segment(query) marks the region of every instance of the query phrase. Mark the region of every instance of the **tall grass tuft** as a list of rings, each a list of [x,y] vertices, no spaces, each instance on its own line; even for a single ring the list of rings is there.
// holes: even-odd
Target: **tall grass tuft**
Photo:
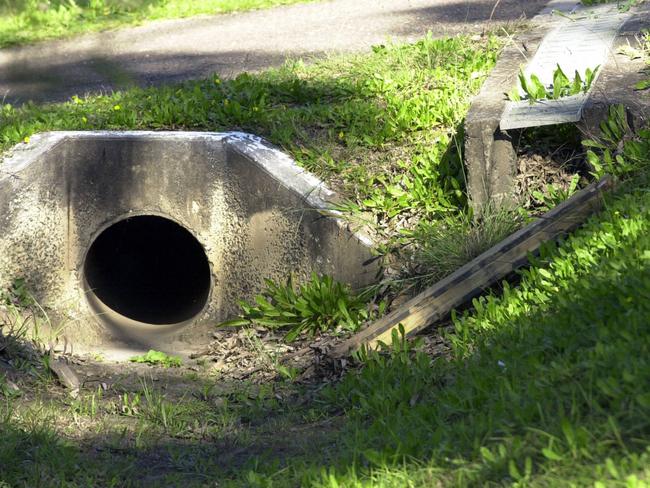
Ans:
[[[445,277],[493,246],[522,226],[523,220],[519,213],[507,208],[498,208],[492,205],[487,205],[478,217],[473,217],[471,213],[463,213],[438,221],[429,222],[425,221],[420,223],[412,235],[416,247],[413,258],[419,267],[419,272],[417,277],[419,286],[427,286]]]

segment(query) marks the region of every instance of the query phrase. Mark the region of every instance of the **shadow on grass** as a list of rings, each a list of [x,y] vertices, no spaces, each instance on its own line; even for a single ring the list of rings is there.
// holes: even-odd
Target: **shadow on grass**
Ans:
[[[205,78],[217,73],[221,76],[233,77],[245,71],[253,72],[280,66],[288,59],[285,55],[244,51],[231,51],[215,54],[205,54],[183,53],[171,55],[158,55],[149,53],[115,56],[104,55],[98,50],[89,52],[79,59],[55,58],[47,59],[37,63],[32,60],[16,57],[5,63],[0,74],[0,94],[3,102],[21,105],[29,101],[40,102],[63,102],[75,95],[80,96],[107,94],[137,86],[147,87],[173,84],[187,80]],[[301,57],[297,51],[292,57]]]

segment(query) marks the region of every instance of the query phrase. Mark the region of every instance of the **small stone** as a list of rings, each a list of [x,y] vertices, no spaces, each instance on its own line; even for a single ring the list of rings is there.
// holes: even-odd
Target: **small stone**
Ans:
[[[76,390],[78,391],[80,386],[80,382],[78,377],[74,371],[64,362],[50,357],[49,365],[50,369],[56,376],[61,384],[65,387],[73,391]]]

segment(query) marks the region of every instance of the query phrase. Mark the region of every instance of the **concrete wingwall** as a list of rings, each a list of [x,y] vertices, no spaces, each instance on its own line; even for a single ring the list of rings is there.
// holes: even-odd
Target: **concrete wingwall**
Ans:
[[[517,152],[513,138],[519,130],[504,130],[501,126],[502,118],[507,101],[506,93],[518,85],[518,72],[527,65],[538,51],[544,40],[556,28],[572,22],[571,15],[578,7],[584,10],[580,17],[595,19],[594,8],[612,8],[606,5],[592,6],[579,6],[578,0],[550,0],[546,8],[532,19],[532,29],[510,39],[481,90],[473,99],[464,123],[465,134],[464,153],[469,200],[477,216],[486,205],[516,205],[515,184],[518,169]],[[599,76],[580,113],[581,118],[576,123],[587,139],[598,137],[600,123],[607,118],[609,107],[620,104],[624,106],[633,127],[643,127],[650,117],[648,110],[650,95],[645,91],[635,90],[636,84],[647,78],[643,56],[632,60],[621,47],[637,46],[636,37],[641,30],[650,28],[650,5],[642,4],[634,7],[629,13],[625,13],[625,21],[617,32],[613,46],[608,52],[606,62],[599,68]],[[539,102],[539,105],[553,113],[552,105],[561,106],[564,99]],[[557,124],[566,122],[558,118]]]
[[[0,167],[0,288],[6,288],[15,278],[24,278],[37,299],[63,326],[64,339],[82,349],[132,347],[137,349],[156,348],[173,352],[197,350],[212,338],[213,325],[236,314],[238,300],[251,298],[262,289],[264,277],[282,281],[291,273],[303,280],[313,271],[330,275],[357,288],[371,282],[377,273],[377,265],[369,265],[371,241],[352,231],[339,218],[324,213],[333,194],[318,179],[298,167],[293,160],[258,137],[237,133],[125,132],[54,132],[33,137],[29,144],[17,146]],[[152,325],[98,310],[93,305],[94,294],[83,277],[87,251],[102,232],[117,222],[140,215],[160,216],[177,223],[192,234],[204,250],[210,269],[210,288],[202,312],[183,323]],[[150,245],[165,246],[165,242],[154,242]]]

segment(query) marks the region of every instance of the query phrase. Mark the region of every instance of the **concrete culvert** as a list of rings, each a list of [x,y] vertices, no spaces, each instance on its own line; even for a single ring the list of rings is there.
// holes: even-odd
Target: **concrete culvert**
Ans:
[[[129,319],[148,324],[168,324],[181,323],[196,317],[205,307],[209,295],[211,282],[209,264],[202,246],[188,230],[173,221],[159,216],[146,215],[127,218],[112,225],[99,234],[91,246],[85,259],[84,272],[88,294],[93,294],[97,300],[116,313]]]
[[[170,132],[55,132],[32,136],[29,143],[13,147],[0,164],[0,290],[7,288],[17,278],[24,278],[31,292],[47,312],[60,343],[72,346],[75,352],[103,353],[106,357],[129,357],[152,348],[176,355],[202,351],[213,341],[214,325],[240,313],[239,300],[251,301],[263,289],[265,277],[283,283],[291,272],[298,283],[308,278],[312,272],[329,275],[356,288],[372,282],[378,273],[369,238],[354,231],[330,209],[338,197],[321,182],[276,148],[254,135],[236,133]]]

